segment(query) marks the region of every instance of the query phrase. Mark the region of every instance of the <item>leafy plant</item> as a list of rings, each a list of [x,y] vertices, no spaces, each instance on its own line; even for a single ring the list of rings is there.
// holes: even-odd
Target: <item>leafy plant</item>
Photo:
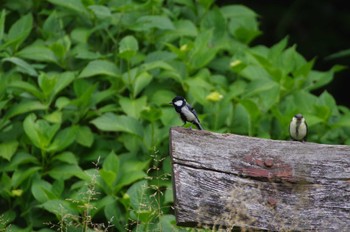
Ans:
[[[334,73],[343,68],[336,66],[327,71],[313,70],[314,60],[307,61],[284,39],[270,48],[262,45],[251,47],[250,43],[260,34],[256,13],[242,5],[215,6],[214,1],[172,0],[125,1],[107,0],[103,1],[83,0],[14,1],[4,0],[0,16],[0,142],[0,208],[1,221],[14,230],[39,230],[52,225],[59,225],[60,230],[77,228],[87,232],[100,222],[110,229],[121,231],[161,230],[165,228],[181,229],[175,226],[170,206],[172,202],[170,180],[157,178],[171,172],[168,150],[168,134],[170,127],[181,125],[181,121],[168,103],[175,95],[184,95],[197,110],[205,128],[212,131],[235,133],[277,139],[288,139],[288,122],[295,113],[303,113],[310,127],[310,140],[315,142],[350,144],[350,110],[337,104],[327,91],[318,96],[311,92],[332,82]],[[154,158],[154,147],[158,155]]]

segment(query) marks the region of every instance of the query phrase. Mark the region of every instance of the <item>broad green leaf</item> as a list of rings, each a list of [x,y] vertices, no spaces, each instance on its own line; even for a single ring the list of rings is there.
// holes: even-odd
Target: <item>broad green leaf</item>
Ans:
[[[62,17],[60,17],[57,11],[58,10],[52,10],[50,14],[47,18],[43,24],[42,28],[43,34],[46,36],[44,37],[55,38],[61,37],[64,32],[63,27],[63,21]]]
[[[121,231],[125,230],[125,225],[123,225],[121,218],[121,217],[125,216],[124,215],[121,208],[117,202],[118,201],[114,200],[108,204],[104,207],[104,213],[108,219],[109,217],[111,222],[117,229],[117,231]],[[128,207],[129,206],[125,207],[128,208]]]
[[[40,164],[38,159],[34,156],[24,152],[18,151],[16,153],[11,160],[11,163],[9,167],[8,166],[8,170],[14,170],[18,169],[18,166],[22,165],[39,166]]]
[[[263,79],[270,80],[272,79],[270,75],[267,71],[267,70],[260,66],[254,65],[249,65],[244,68],[243,68],[239,74],[249,80],[259,80]]]
[[[19,103],[10,108],[7,113],[4,117],[7,119],[11,118],[18,115],[33,111],[38,110],[45,110],[49,107],[47,106],[42,104],[41,102],[37,101],[23,101]]]
[[[135,170],[135,171],[127,173],[124,174],[127,174],[120,177],[122,178],[119,179],[115,188],[115,191],[118,192],[122,187],[127,186],[135,182],[136,181],[143,179],[147,177],[147,174],[143,171],[139,170]]]
[[[18,71],[19,71],[23,73],[27,74],[31,76],[37,76],[38,74],[33,66],[28,63],[25,61],[19,58],[15,57],[8,57],[10,58],[6,58],[2,59],[2,62],[7,61],[12,63],[18,66]]]
[[[58,160],[65,163],[70,164],[77,165],[78,163],[78,161],[76,157],[72,152],[71,152],[68,151],[64,152],[54,156],[53,160]]]
[[[53,51],[47,47],[43,45],[37,44],[33,44],[28,46],[27,46],[23,49],[17,53],[17,56],[24,59],[32,60],[42,62],[46,62],[57,63],[57,59]]]
[[[123,111],[129,116],[139,119],[141,112],[147,105],[147,97],[145,96],[142,97],[137,99],[132,99],[121,97],[120,98],[119,102]]]
[[[90,5],[88,8],[93,12],[97,19],[104,20],[102,19],[110,18],[112,15],[110,9],[108,7],[101,5]]]
[[[52,187],[50,183],[46,181],[39,179],[35,179],[32,184],[31,189],[31,191],[35,199],[41,203],[48,201],[48,200],[52,199],[53,194],[51,193],[51,189]],[[50,193],[52,194],[49,194]]]
[[[344,67],[338,65],[334,65],[330,70],[325,72],[321,71],[317,71],[315,70],[310,72],[308,76],[307,77],[307,83],[305,83],[305,85],[306,89],[310,91],[313,90],[317,89],[331,82],[334,76],[335,72],[337,72],[343,69]]]
[[[77,215],[78,213],[74,207],[73,207],[69,201],[59,199],[55,199],[53,200],[49,200],[40,205],[40,207],[41,207],[49,212],[54,214],[60,218],[61,219],[65,218],[68,215]]]
[[[22,43],[29,35],[32,29],[33,25],[33,18],[31,14],[27,14],[19,18],[11,27],[8,33],[7,38],[8,43],[10,43],[14,45],[14,49],[17,50],[18,48]]]
[[[113,152],[111,152],[106,158],[103,163],[103,167],[102,165],[103,170],[112,171],[117,174],[119,173],[119,159],[117,155]]]
[[[135,83],[134,81],[133,88],[133,96],[136,97],[148,84],[152,81],[153,77],[152,75],[145,71],[136,76]]]
[[[23,127],[25,132],[29,138],[33,143],[35,146],[43,150],[46,150],[58,130],[59,130],[60,126],[59,124],[50,125],[47,121],[39,119],[37,120],[35,114],[29,114],[25,119],[23,123]]]
[[[94,135],[89,127],[85,126],[79,126],[78,129],[76,137],[77,144],[78,143],[86,147],[91,147],[94,141]]]
[[[18,141],[12,140],[14,141],[10,141],[2,142],[0,144],[0,157],[1,157],[9,161],[10,161],[12,157],[15,153],[19,144]]]
[[[159,106],[162,105],[166,105],[168,106],[171,101],[176,95],[174,92],[169,90],[165,90],[161,89],[161,90],[156,91],[151,95],[151,99],[148,101]]]
[[[194,46],[192,50],[190,51],[189,60],[191,65],[193,69],[198,69],[206,65],[215,57],[217,50],[218,49],[214,46],[216,45],[212,43],[213,35],[213,30],[208,30],[199,34],[194,42]]]
[[[137,135],[141,137],[143,136],[143,131],[141,123],[137,120],[131,117],[125,116],[119,116],[112,113],[107,113],[91,121],[92,125],[93,124],[99,129],[103,131],[114,131],[125,132]]]
[[[130,60],[137,52],[139,48],[138,46],[138,42],[134,36],[129,35],[129,36],[124,37],[119,43],[119,56],[125,59]]]
[[[49,104],[53,101],[57,94],[65,88],[74,80],[75,76],[73,72],[65,72],[63,73],[41,73],[38,79],[39,85],[43,93],[45,98]]]
[[[115,181],[117,177],[116,173],[115,172],[102,169],[100,171],[99,169],[99,174],[103,180],[107,185],[109,188],[110,189],[112,189]],[[107,190],[109,191],[111,190]]]
[[[115,191],[117,191],[123,187],[135,182],[136,181],[145,178],[147,175],[143,170],[147,168],[149,164],[149,160],[143,161],[141,161],[136,158],[138,157],[127,155],[123,155],[121,156],[120,157],[120,168],[117,185],[115,189]]]
[[[176,219],[174,215],[167,214],[165,215],[161,215],[159,218],[159,223],[158,227],[161,228],[162,228],[163,231],[177,231],[178,229],[177,225],[176,224]],[[214,0],[210,0],[212,1]]]
[[[174,30],[175,28],[174,24],[172,22],[169,18],[165,16],[152,15],[148,15],[146,16],[142,16],[136,20],[136,22],[130,29],[137,31],[147,31],[151,29],[155,28],[163,30]]]
[[[79,78],[84,78],[99,75],[103,75],[115,77],[118,77],[120,72],[117,66],[113,63],[109,61],[105,60],[93,60],[95,61],[91,61],[82,71],[79,76]]]
[[[68,147],[70,145],[75,141],[78,128],[76,126],[73,126],[66,128],[58,132],[50,146],[47,149],[47,151],[52,152],[56,152],[61,151]]]
[[[31,167],[24,169],[17,169],[12,176],[11,181],[11,185],[13,188],[14,189],[18,188],[22,183],[24,181],[27,179],[29,179],[33,178],[34,174],[38,172],[38,171],[42,169],[41,167],[31,166],[33,167]]]
[[[110,188],[113,188],[113,186],[115,183],[115,182],[117,179],[119,171],[119,159],[117,155],[113,152],[111,152],[106,158],[103,163],[102,169],[100,170],[100,174],[102,178],[107,184]]]
[[[48,173],[50,177],[51,177],[56,180],[65,180],[69,179],[74,176],[79,178],[82,179],[87,179],[87,175],[78,165],[74,164],[64,164],[66,165],[61,165],[53,167]]]
[[[248,43],[253,40],[256,36],[260,34],[258,27],[258,23],[256,19],[257,16],[255,12],[246,7],[242,5],[230,5],[221,8],[221,13],[222,11],[223,16],[229,20],[229,24],[228,29],[231,34],[236,38],[244,43]]]
[[[241,104],[237,104],[234,109],[233,122],[232,129],[233,127],[233,133],[242,134],[248,134],[249,132],[250,119],[250,115],[246,108]]]
[[[43,99],[43,95],[39,89],[34,85],[28,82],[26,82],[19,80],[14,80],[16,81],[12,81],[9,85],[9,87],[12,87],[20,89],[25,91],[31,94],[40,100]]]
[[[152,202],[150,198],[150,189],[147,181],[145,179],[134,184],[128,189],[127,193],[129,196],[131,201],[130,202],[132,208],[136,210],[142,209],[142,207],[146,206],[150,207],[152,206]]]
[[[178,20],[174,22],[174,24],[176,28],[176,35],[179,36],[188,36],[195,37],[198,35],[198,31],[197,28],[193,22],[189,20]]]
[[[204,30],[213,30],[213,37],[211,43],[214,44],[218,45],[225,37],[226,31],[226,21],[224,17],[218,8],[214,8],[204,15],[203,19],[201,21],[201,29]]]
[[[47,121],[51,123],[55,123],[60,124],[62,123],[62,112],[60,111],[55,111],[50,114],[44,115],[43,118]]]
[[[86,16],[90,14],[89,13],[84,5],[81,0],[67,0],[63,1],[59,0],[48,0],[49,2],[58,6],[61,6],[70,10],[74,11],[78,13]]]

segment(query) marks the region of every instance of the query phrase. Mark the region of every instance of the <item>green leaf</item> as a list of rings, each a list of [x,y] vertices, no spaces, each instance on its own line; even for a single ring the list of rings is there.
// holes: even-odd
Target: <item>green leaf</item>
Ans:
[[[118,77],[120,72],[117,66],[113,63],[109,61],[105,60],[93,60],[95,61],[91,61],[82,71],[79,76],[79,78],[84,78],[99,75],[103,75],[115,77]]]
[[[72,126],[64,129],[58,132],[58,133],[55,137],[52,143],[47,149],[47,151],[52,152],[56,152],[61,151],[68,147],[70,145],[75,141],[78,128],[76,126]]]
[[[49,200],[40,205],[40,207],[41,207],[49,212],[53,213],[61,219],[62,219],[68,215],[77,215],[78,213],[72,205],[68,201],[57,199],[53,199],[55,200]]]
[[[127,174],[120,177],[122,178],[119,179],[115,188],[115,192],[118,192],[122,187],[127,186],[135,182],[135,181],[143,179],[147,177],[147,174],[144,172],[140,170],[136,170],[132,172],[124,173]]]
[[[45,98],[48,102],[48,104],[52,104],[51,103],[59,92],[60,92],[70,84],[75,78],[75,76],[73,72],[64,72],[62,73],[41,73],[38,80],[39,84]]]
[[[18,141],[12,140],[14,141],[10,141],[2,142],[0,145],[0,157],[1,157],[9,161],[10,161],[12,157],[15,153],[17,149],[19,144]]]
[[[23,101],[19,103],[10,108],[4,118],[8,119],[18,115],[33,111],[38,110],[45,110],[49,107],[47,106],[42,104],[41,102],[37,101]]]
[[[125,132],[137,135],[141,137],[143,136],[143,131],[141,123],[137,120],[133,118],[126,116],[118,116],[112,113],[107,113],[91,121],[92,125],[93,124],[99,129],[103,131],[112,131]]]
[[[0,19],[0,44],[2,44],[3,38],[4,37],[5,25],[6,11],[4,8],[1,12]]]
[[[145,206],[151,207],[152,206],[152,202],[150,198],[150,190],[148,184],[148,183],[145,179],[134,184],[128,189],[127,193],[129,196],[131,201],[130,202],[132,208],[136,210],[142,209]]]
[[[79,126],[78,129],[77,136],[76,134],[76,139],[77,143],[78,143],[86,147],[91,147],[94,141],[94,135],[89,127],[85,126]]]
[[[110,9],[108,7],[101,5],[90,5],[88,8],[93,12],[97,19],[103,20],[111,17],[112,15]]]
[[[133,85],[133,96],[135,97],[151,82],[153,78],[153,76],[148,73],[149,72],[145,72],[147,71],[143,72],[138,75],[137,76],[135,81]]]
[[[89,13],[83,4],[81,0],[67,0],[63,1],[59,0],[48,0],[49,2],[58,6],[61,6],[68,9],[76,12],[82,15],[89,15]]]
[[[119,170],[119,159],[117,155],[112,151],[106,158],[103,163],[103,167],[102,165],[103,170],[112,171],[117,174],[118,174]]]
[[[260,34],[258,27],[258,23],[256,19],[257,16],[255,12],[246,7],[242,5],[230,5],[221,8],[221,13],[222,11],[223,16],[229,20],[229,24],[228,29],[231,34],[236,38],[244,43],[248,43],[253,40],[256,36]]]
[[[109,188],[110,189],[112,189],[115,181],[117,177],[116,173],[112,172],[114,171],[110,171],[102,169],[100,171],[99,169],[99,174],[103,180],[107,185]],[[111,190],[107,190],[109,191]]]
[[[132,99],[120,97],[119,103],[120,103],[122,109],[127,115],[137,119],[140,117],[141,112],[147,105],[147,98],[148,97],[144,96],[138,99]]]
[[[24,59],[32,60],[42,62],[47,62],[56,63],[58,62],[56,57],[53,51],[45,46],[43,45],[37,44],[34,44],[27,46],[23,49],[17,53],[17,56]]]
[[[124,37],[119,43],[119,56],[125,59],[130,60],[137,52],[139,48],[138,46],[138,42],[134,36],[129,35],[129,36]]]
[[[49,175],[56,180],[65,180],[69,179],[74,176],[79,178],[82,179],[86,179],[88,178],[87,175],[78,165],[74,164],[64,164],[66,165],[62,165],[56,166],[48,172]]]
[[[178,227],[176,225],[176,219],[174,215],[161,215],[159,219],[159,228],[162,228],[163,231],[177,231],[178,229]]]
[[[107,184],[111,189],[117,179],[119,171],[119,159],[117,155],[113,152],[111,152],[106,158],[103,163],[102,169],[100,170],[100,174],[102,178]]]
[[[50,125],[47,121],[43,120],[37,120],[35,114],[29,114],[25,119],[23,123],[23,127],[25,132],[29,138],[33,143],[35,146],[43,150],[46,150],[57,131],[59,130],[60,126],[59,124]]]
[[[172,22],[168,17],[164,16],[150,15],[146,15],[148,16],[142,16],[137,19],[136,22],[130,29],[137,31],[147,31],[151,29],[155,28],[163,30],[173,30],[176,28],[175,27]]]
[[[18,48],[22,43],[29,35],[32,29],[33,25],[33,18],[31,14],[27,14],[19,18],[11,27],[8,33],[7,39],[9,43],[14,45],[14,49],[17,50]]]
[[[62,112],[60,111],[55,111],[50,114],[42,116],[45,120],[51,123],[55,123],[60,124],[62,123]]]
[[[215,57],[217,50],[216,46],[212,43],[213,35],[213,30],[208,30],[199,34],[196,38],[193,49],[190,52],[189,58],[192,68],[197,69],[198,69],[206,65]]]
[[[31,168],[21,169],[17,169],[12,176],[11,181],[11,186],[15,189],[19,187],[22,183],[24,181],[33,177],[35,173],[36,173],[43,168],[40,167],[29,167]]]
[[[68,164],[78,165],[78,161],[75,155],[71,152],[67,151],[68,152],[64,152],[57,155],[53,158],[53,160],[57,160]]]
[[[31,94],[40,100],[43,99],[43,95],[39,89],[34,85],[30,84],[32,83],[22,81],[20,80],[14,80],[16,81],[12,81],[9,85],[9,87],[12,87],[20,89],[25,91]]]
[[[141,161],[136,158],[138,157],[127,155],[124,155],[120,156],[120,167],[118,179],[115,189],[116,192],[120,190],[123,187],[131,184],[138,180],[143,179],[148,175],[143,171],[143,170],[147,168],[149,164],[149,160],[143,161]]]
[[[175,28],[176,26],[176,30],[175,34],[178,36],[188,36],[195,37],[198,35],[198,31],[197,28],[193,22],[189,20],[178,20],[174,22]]]
[[[51,199],[52,199],[53,194],[51,192],[52,187],[50,183],[46,181],[39,179],[35,179],[32,184],[31,189],[31,191],[35,199],[39,201],[41,203],[45,202]],[[52,194],[49,194],[50,193]]]
[[[18,71],[29,75],[32,76],[37,76],[38,74],[35,69],[34,69],[32,65],[31,65],[25,61],[19,58],[15,57],[8,57],[10,58],[6,58],[2,59],[2,63],[3,62],[7,61],[12,63],[18,66]]]
[[[326,60],[329,60],[341,58],[345,57],[350,56],[350,49],[344,49],[346,50],[342,50],[338,52],[332,54],[326,57]],[[1,40],[1,36],[0,38]]]

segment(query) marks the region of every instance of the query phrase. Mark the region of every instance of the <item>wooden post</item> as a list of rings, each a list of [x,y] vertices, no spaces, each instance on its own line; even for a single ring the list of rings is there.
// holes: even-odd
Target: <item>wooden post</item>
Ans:
[[[221,134],[205,131],[193,130],[177,127],[170,130],[170,147],[173,169],[173,184],[177,225],[194,227],[211,226],[226,228],[232,228],[239,227],[247,231],[257,229],[281,231],[303,231],[307,230],[322,231],[350,231],[350,146],[315,144],[317,143],[272,140],[229,134]]]

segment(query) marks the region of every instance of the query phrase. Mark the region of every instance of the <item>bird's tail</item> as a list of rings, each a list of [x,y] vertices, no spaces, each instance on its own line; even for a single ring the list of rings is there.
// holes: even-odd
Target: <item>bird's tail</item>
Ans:
[[[198,129],[199,130],[203,130],[203,128],[199,122],[196,122],[194,123]]]

